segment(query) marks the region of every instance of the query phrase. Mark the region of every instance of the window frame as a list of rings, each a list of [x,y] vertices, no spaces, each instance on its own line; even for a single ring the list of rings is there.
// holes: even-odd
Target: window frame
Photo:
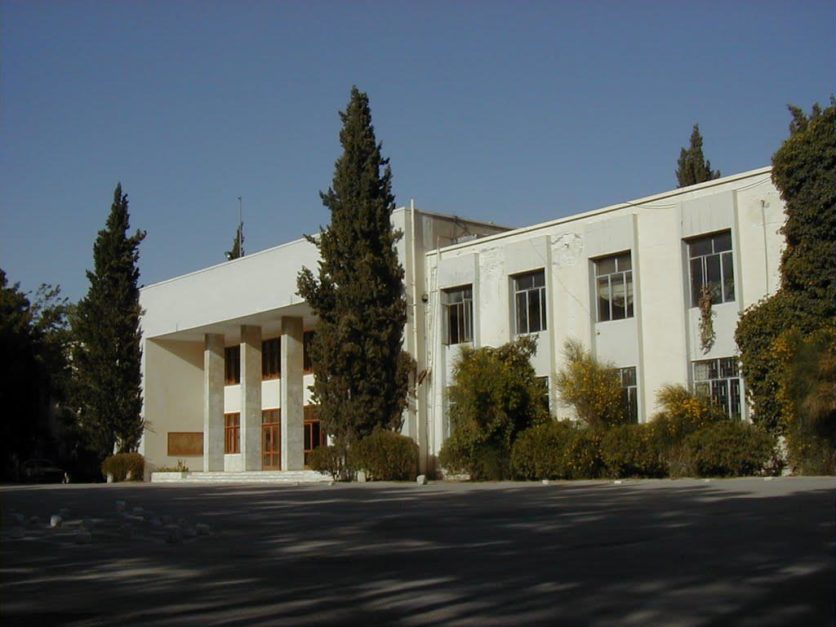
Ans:
[[[628,420],[635,425],[639,422],[638,393],[638,387],[637,366],[628,366],[616,368],[619,378],[621,384],[623,400],[627,413]]]
[[[635,317],[635,303],[633,273],[632,250],[592,259],[594,270],[594,292],[596,315],[596,323],[627,319]],[[614,280],[620,279],[623,287],[624,306],[620,308],[622,315],[616,315]],[[608,298],[602,298],[600,288],[601,280],[606,280],[606,290]],[[603,272],[603,266],[607,261],[612,261],[614,266],[613,270],[609,272]],[[602,301],[607,303],[606,317],[602,317]],[[628,267],[624,270],[619,266],[626,261]]]
[[[712,403],[719,406],[730,419],[739,420],[743,418],[745,405],[744,398],[743,381],[740,371],[739,356],[731,356],[691,361],[691,369],[694,392],[708,397]],[[698,368],[707,366],[708,378],[698,378]]]
[[[736,298],[735,280],[734,242],[730,228],[686,240],[691,308],[698,307],[704,285],[710,285],[712,305],[735,302]],[[710,247],[710,251],[699,252],[695,249],[707,243]],[[718,240],[728,237],[728,248],[721,248],[722,244]],[[699,273],[696,277],[695,265],[699,265]],[[718,276],[717,280],[710,280],[713,273]],[[717,288],[713,287],[716,283]]]
[[[240,454],[240,412],[226,412],[224,415],[224,454]]]
[[[516,336],[533,334],[548,330],[547,317],[548,313],[545,268],[522,273],[511,276],[512,308],[514,323],[514,332]],[[538,312],[539,324],[536,329],[531,323],[531,314],[534,310]],[[520,287],[520,283],[528,279],[534,279],[531,286]],[[538,285],[536,280],[542,276],[542,284]],[[520,301],[524,299],[524,307],[520,309]],[[524,313],[524,325],[522,321],[521,313]],[[536,293],[536,303],[532,302]]]
[[[262,341],[262,380],[274,380],[281,378],[281,337],[276,337]]]
[[[224,348],[224,385],[239,385],[241,381],[241,373],[240,344],[233,346],[229,346]]]
[[[473,290],[472,283],[442,290],[442,305],[444,309],[444,333],[446,346],[473,342]],[[456,298],[460,294],[462,299],[456,302],[450,302],[451,298]],[[454,326],[453,319],[455,314],[456,322]]]

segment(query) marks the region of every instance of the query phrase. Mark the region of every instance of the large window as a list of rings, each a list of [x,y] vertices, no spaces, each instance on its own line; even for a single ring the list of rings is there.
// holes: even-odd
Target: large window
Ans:
[[[737,358],[732,357],[693,362],[693,374],[695,391],[708,397],[722,408],[729,417],[736,418],[741,418],[741,383]]]
[[[633,297],[633,279],[631,261],[631,254],[629,252],[622,254],[599,259],[594,262],[595,266],[597,306],[597,321],[603,321],[617,320],[634,317]]]
[[[617,369],[621,382],[623,398],[623,402],[630,422],[634,423],[638,423],[638,404],[636,367],[626,367]]]
[[[281,373],[280,366],[280,338],[274,338],[262,342],[262,379],[266,380],[279,378]]]
[[[227,454],[235,454],[240,453],[240,413],[228,413],[224,414],[225,428],[225,439],[224,452]]]
[[[281,414],[280,409],[262,409],[262,469],[269,470],[278,470],[280,467],[280,418]]]
[[[445,311],[445,328],[446,341],[448,345],[471,342],[473,338],[472,327],[473,304],[472,299],[472,287],[468,286],[454,289],[446,290],[442,293],[443,304]]]
[[[732,242],[730,230],[720,233],[688,241],[691,295],[691,307],[697,307],[704,289],[709,290],[712,304],[724,303],[735,300]]]
[[[547,329],[546,318],[546,301],[545,274],[543,270],[513,277],[513,283],[515,318],[515,331],[517,335],[539,332]]]
[[[229,385],[240,384],[240,346],[225,347],[225,384]]]
[[[304,414],[304,463],[308,465],[311,452],[315,449],[327,445],[327,436],[318,417],[317,409],[317,405],[308,405],[303,408]]]

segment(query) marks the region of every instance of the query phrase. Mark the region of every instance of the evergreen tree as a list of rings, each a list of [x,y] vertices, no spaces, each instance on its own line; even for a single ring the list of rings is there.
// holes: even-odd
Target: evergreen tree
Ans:
[[[115,189],[113,203],[104,229],[99,232],[93,248],[94,270],[86,272],[90,285],[86,296],[80,301],[72,321],[74,340],[73,364],[76,381],[75,391],[79,422],[93,450],[102,458],[112,453],[115,445],[119,452],[135,451],[143,432],[140,364],[141,354],[139,319],[140,313],[137,264],[139,255],[138,248],[146,233],[138,230],[128,237],[129,224],[128,201],[119,183]]]
[[[690,140],[690,147],[681,149],[676,175],[679,187],[684,187],[719,178],[721,175],[719,171],[712,171],[710,162],[704,158],[702,149],[703,139],[700,133],[698,124],[694,124]]]
[[[401,349],[406,312],[403,283],[404,272],[394,248],[400,236],[391,226],[391,215],[394,208],[389,161],[381,156],[381,145],[376,141],[367,95],[353,86],[346,111],[340,113],[343,125],[339,137],[344,152],[336,162],[332,186],[319,196],[331,212],[331,223],[316,236],[307,238],[320,250],[318,278],[306,267],[298,275],[298,292],[309,304],[320,320],[311,348],[311,359],[315,375],[314,396],[319,405],[319,416],[327,433],[334,436],[339,447],[350,447],[352,443],[369,434],[377,427],[398,430],[402,424],[402,413],[406,405],[409,373],[414,360]]]
[[[741,354],[742,371],[747,383],[747,393],[755,409],[754,420],[771,430],[786,431],[788,418],[779,401],[781,387],[797,387],[799,381],[791,385],[781,379],[793,371],[782,358],[778,340],[784,335],[786,339],[796,336],[795,344],[802,345],[820,330],[836,328],[836,101],[825,109],[816,104],[809,117],[796,107],[790,107],[793,119],[790,125],[790,136],[773,156],[772,178],[786,205],[786,221],[782,229],[786,244],[781,263],[781,286],[775,294],[747,309],[741,316],[735,335]],[[831,429],[836,433],[836,417]]]
[[[233,241],[232,249],[225,253],[227,260],[232,260],[245,256],[243,245],[244,240],[243,229],[243,222],[240,222]]]

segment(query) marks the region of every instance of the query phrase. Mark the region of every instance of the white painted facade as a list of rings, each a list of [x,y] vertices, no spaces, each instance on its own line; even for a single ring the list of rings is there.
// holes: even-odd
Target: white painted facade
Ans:
[[[420,386],[405,415],[403,431],[420,445],[422,468],[430,468],[449,431],[444,397],[461,344],[449,344],[446,332],[450,311],[443,301],[459,288],[470,289],[472,308],[468,346],[497,346],[514,338],[521,323],[537,329],[538,349],[532,364],[553,390],[554,375],[562,366],[562,347],[568,338],[579,340],[601,359],[634,371],[637,419],[645,422],[654,414],[656,390],[668,382],[694,386],[695,363],[734,357],[737,351],[733,336],[739,312],[778,288],[784,205],[771,181],[769,167],[511,231],[493,225],[403,208],[393,213],[393,225],[405,234],[396,247],[404,268],[408,316],[404,345],[418,362]],[[172,466],[185,456],[168,454],[169,433],[204,433],[203,457],[185,459],[192,470],[260,470],[261,409],[281,409],[282,470],[301,468],[301,405],[309,405],[312,374],[304,373],[293,348],[298,329],[315,330],[316,318],[296,293],[296,277],[301,267],[317,268],[317,250],[304,240],[300,240],[144,288],[141,293],[143,340],[144,414],[147,426],[142,448],[150,467]],[[691,305],[691,256],[699,239],[720,250],[707,265],[721,259],[726,296],[713,306],[716,340],[709,351],[702,352],[699,336],[699,309]],[[242,363],[249,354],[250,374],[237,385],[222,386],[223,365],[212,361],[211,341],[227,346],[241,346]],[[282,378],[263,381],[253,373],[260,361],[260,340],[282,336]],[[223,449],[223,412],[241,413],[241,453],[219,454]],[[625,272],[612,273],[608,289],[597,288],[596,277],[615,255],[628,270],[633,289],[620,288]],[[630,306],[623,318],[600,321],[598,293]],[[516,298],[541,307],[521,322],[515,307]],[[542,277],[542,286],[516,297],[527,276]],[[555,415],[571,416],[552,391],[549,398]]]

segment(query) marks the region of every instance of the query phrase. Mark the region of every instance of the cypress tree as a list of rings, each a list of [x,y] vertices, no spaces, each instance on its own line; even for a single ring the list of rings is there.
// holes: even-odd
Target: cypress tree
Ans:
[[[91,448],[102,458],[112,453],[115,446],[119,452],[136,451],[143,431],[140,363],[141,359],[141,345],[139,291],[138,248],[146,233],[139,230],[128,237],[129,224],[128,201],[119,183],[115,188],[113,201],[105,228],[99,232],[93,248],[94,270],[86,272],[90,285],[86,295],[79,303],[73,319],[75,386],[79,424],[86,435]]]
[[[343,125],[339,136],[343,152],[337,161],[331,187],[319,196],[331,213],[331,224],[309,239],[321,252],[317,277],[306,267],[298,275],[298,292],[309,304],[320,320],[310,351],[315,376],[314,397],[319,406],[319,416],[327,433],[335,437],[339,447],[350,447],[353,442],[371,433],[376,427],[398,430],[402,424],[412,358],[401,349],[406,312],[403,283],[404,271],[397,257],[395,246],[401,235],[391,227],[391,214],[395,207],[389,161],[381,156],[381,146],[376,139],[367,95],[353,86],[347,109],[339,114]]]
[[[694,124],[690,140],[689,149],[681,148],[676,175],[679,188],[719,178],[721,175],[719,171],[712,171],[710,162],[704,158],[702,149],[703,139],[700,133],[698,124]]]

